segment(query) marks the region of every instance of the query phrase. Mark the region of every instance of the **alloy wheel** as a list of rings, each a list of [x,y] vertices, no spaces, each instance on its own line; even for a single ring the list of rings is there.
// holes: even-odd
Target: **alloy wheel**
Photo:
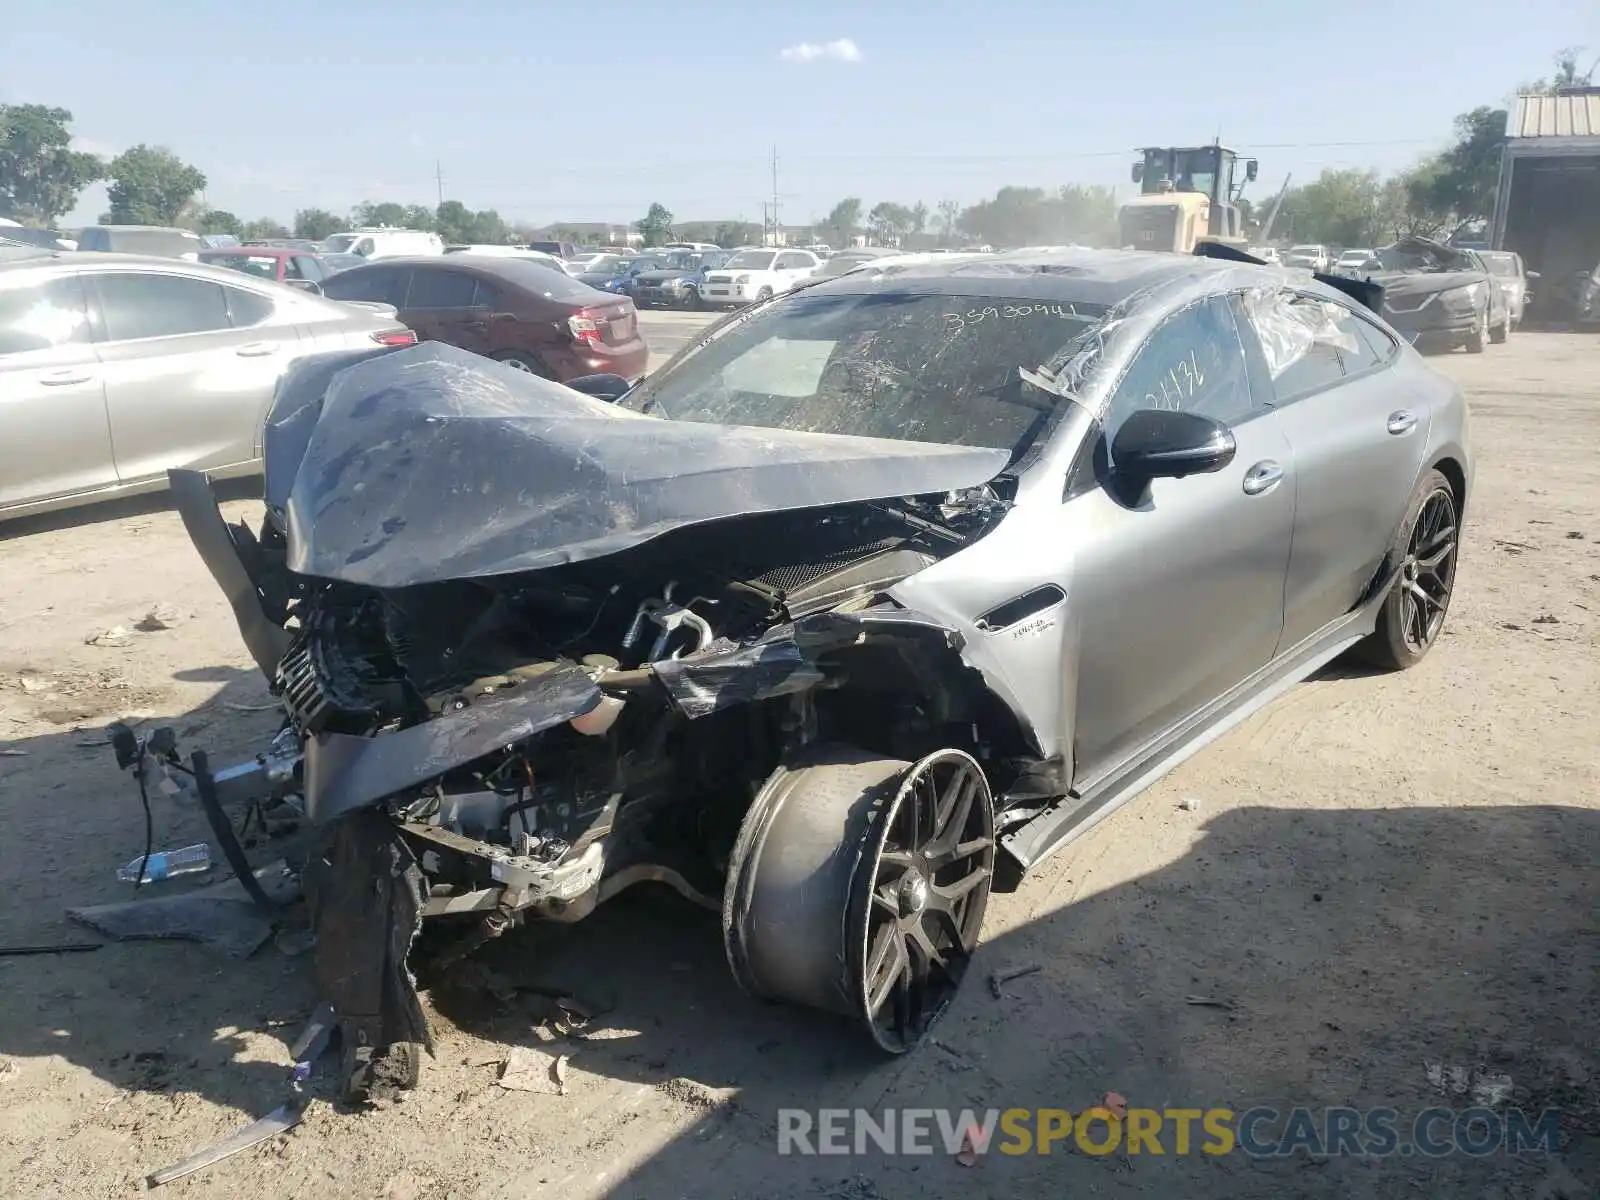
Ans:
[[[1407,647],[1420,653],[1430,647],[1442,626],[1453,586],[1458,546],[1458,525],[1454,497],[1447,488],[1439,488],[1428,494],[1420,509],[1412,530],[1398,585],[1401,590],[1401,632]]]
[[[860,930],[859,1001],[871,1034],[882,1049],[899,1054],[915,1046],[953,1001],[976,946],[993,880],[996,845],[992,798],[979,765],[962,751],[941,750],[917,762],[906,773],[883,819],[873,858],[862,865],[861,882],[867,889],[866,902],[852,927]]]

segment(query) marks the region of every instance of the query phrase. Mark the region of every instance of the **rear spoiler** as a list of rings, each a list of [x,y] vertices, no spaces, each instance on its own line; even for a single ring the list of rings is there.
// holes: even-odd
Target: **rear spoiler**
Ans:
[[[1381,314],[1383,306],[1384,292],[1382,285],[1366,280],[1359,280],[1317,272],[1312,272],[1314,279],[1350,297],[1374,313]],[[1195,256],[1264,266],[1271,264],[1234,246],[1212,242],[1199,242],[1194,251]]]

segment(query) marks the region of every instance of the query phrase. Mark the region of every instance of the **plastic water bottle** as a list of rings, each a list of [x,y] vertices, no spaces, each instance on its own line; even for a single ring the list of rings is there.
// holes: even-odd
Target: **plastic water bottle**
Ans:
[[[204,872],[212,866],[208,843],[199,843],[184,847],[151,853],[142,882],[153,882],[184,875]],[[140,881],[142,855],[135,858],[117,872],[118,879],[123,882],[132,883]]]

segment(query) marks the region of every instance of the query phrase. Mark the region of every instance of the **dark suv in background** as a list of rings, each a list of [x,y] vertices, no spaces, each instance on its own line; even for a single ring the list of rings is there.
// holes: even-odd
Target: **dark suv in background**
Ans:
[[[423,340],[438,340],[503,362],[515,368],[562,382],[584,375],[610,373],[635,381],[644,375],[650,351],[640,335],[632,299],[598,291],[554,268],[523,259],[463,253],[446,256],[384,259],[338,273],[323,284],[324,294],[333,299],[381,302],[395,306],[400,320]]]

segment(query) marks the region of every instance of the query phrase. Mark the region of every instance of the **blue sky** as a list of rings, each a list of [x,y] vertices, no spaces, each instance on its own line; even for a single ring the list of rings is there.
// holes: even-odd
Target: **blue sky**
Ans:
[[[366,198],[434,204],[436,162],[442,164],[446,196],[520,220],[634,220],[656,199],[682,219],[760,216],[772,189],[769,154],[776,143],[784,221],[819,218],[839,198],[973,202],[1004,184],[1106,183],[1125,187],[1134,146],[1224,140],[1261,160],[1260,197],[1292,171],[1298,184],[1328,166],[1402,167],[1445,142],[1454,113],[1503,99],[1520,81],[1546,73],[1555,50],[1578,43],[1600,57],[1600,5],[1590,0],[1363,0],[1280,4],[1146,0],[1139,4],[983,3],[812,0],[784,5],[681,0],[550,7],[492,0],[354,6],[280,0],[270,6],[191,0],[137,6],[100,0],[19,1],[0,23],[0,102],[39,102],[70,108],[86,146],[108,153],[142,141],[166,145],[208,174],[207,203],[242,215],[287,218],[300,206],[344,211]],[[858,54],[790,55],[783,50],[849,40]],[[75,220],[92,222],[105,203],[101,188],[85,193]]]

